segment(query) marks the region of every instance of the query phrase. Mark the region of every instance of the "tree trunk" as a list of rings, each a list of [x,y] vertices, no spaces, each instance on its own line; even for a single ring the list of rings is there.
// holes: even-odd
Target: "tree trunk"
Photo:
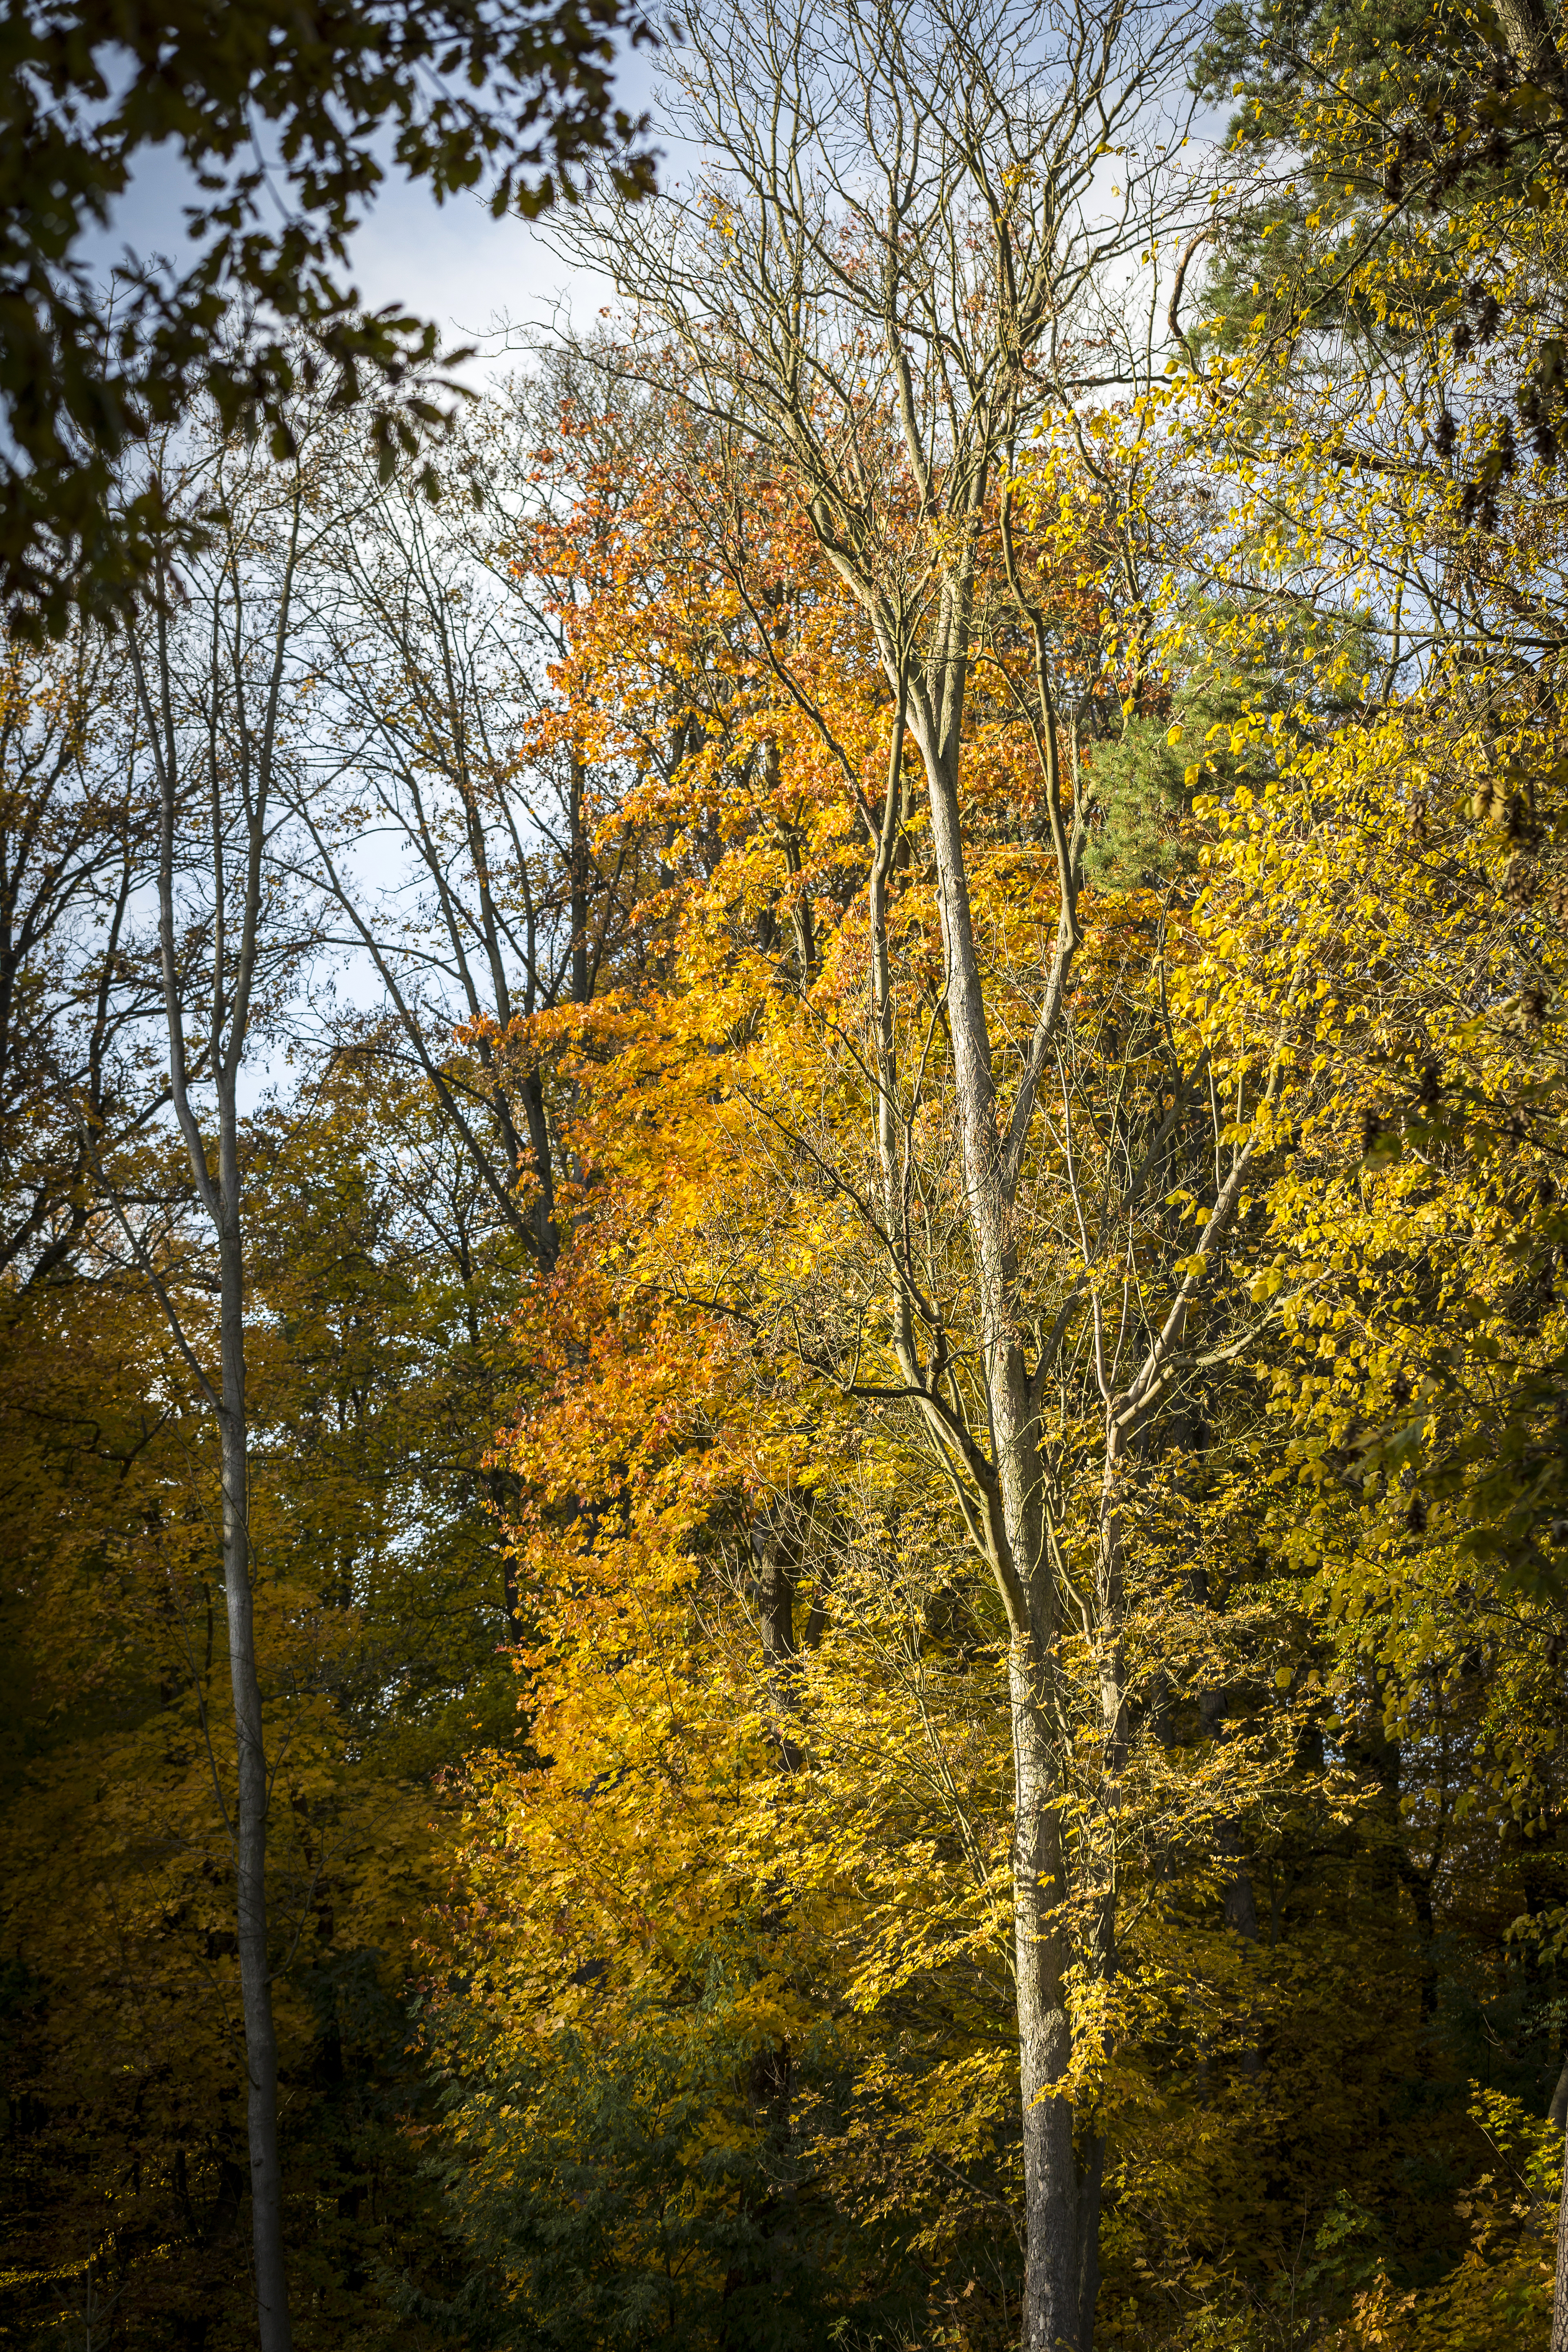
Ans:
[[[1556,2263],[1551,2343],[1551,2352],[1568,2352],[1568,2163],[1565,2163],[1564,2184],[1558,2212],[1556,2248]]]
[[[1565,2147],[1564,2183],[1558,2211],[1556,2246],[1556,2265],[1551,2346],[1551,2352],[1568,2352],[1568,2147]],[[1568,2059],[1564,2060],[1548,2112],[1548,2118],[1561,2133],[1568,2131]]]
[[[247,2132],[252,2192],[252,2229],[259,2352],[289,2352],[291,2338],[283,2246],[277,2102],[277,2047],[268,1957],[266,1856],[268,1792],[260,1692],[255,1649],[247,1518],[247,1429],[243,1308],[243,1254],[238,1206],[238,1171],[231,1115],[223,1120],[220,1231],[223,1550],[232,1689],[237,1742],[237,1922],[247,2080]]]
[[[1052,1736],[1057,1591],[1045,1538],[1038,1419],[1016,1326],[1016,1269],[983,987],[973,939],[956,778],[962,693],[951,687],[940,740],[928,699],[917,713],[915,731],[926,768],[942,921],[969,1230],[978,1281],[982,1360],[994,1454],[995,1494],[989,1517],[994,1563],[1012,1624],[1009,1678],[1016,1772],[1013,1868],[1027,2253],[1021,2339],[1024,2352],[1087,2352],[1079,2341],[1081,2268],[1072,2106],[1059,2088],[1071,2064],[1072,2028],[1065,1993],[1070,1959],[1058,1768]]]
[[[277,2048],[268,1970],[266,1858],[268,1783],[254,1632],[248,1515],[243,1222],[237,1092],[247,1037],[263,904],[268,778],[284,673],[285,630],[298,540],[300,507],[297,503],[263,723],[252,736],[260,780],[242,770],[244,866],[238,951],[229,944],[223,779],[212,751],[205,779],[213,898],[209,914],[212,963],[210,1026],[206,1043],[208,1079],[217,1095],[218,1166],[216,1182],[191,1097],[181,965],[176,950],[175,839],[182,806],[195,805],[181,791],[174,668],[166,612],[155,615],[159,694],[152,694],[134,636],[131,650],[139,698],[153,749],[159,793],[158,935],[169,1057],[170,1098],[189,1157],[197,1197],[216,1237],[218,1262],[220,1370],[216,1391],[184,1333],[176,1304],[153,1268],[148,1271],[174,1337],[218,1424],[221,1454],[223,1565],[237,1748],[237,1799],[232,1828],[237,1875],[237,1923],[246,2062],[258,2352],[290,2352],[291,2336],[283,2249],[277,2102]]]
[[[588,845],[585,825],[585,770],[574,751],[570,755],[569,825],[571,942],[571,998],[574,1004],[587,1004],[592,992],[588,944]]]
[[[1061,1911],[1065,1892],[1060,1821],[1042,1670],[1023,1643],[1015,1642],[1009,1670],[1016,1777],[1013,1872],[1025,2183],[1026,2261],[1021,2342],[1025,2352],[1087,2352],[1079,2338],[1080,2254],[1072,2107],[1058,2089],[1071,2061],[1071,2024],[1067,2004],[1068,1933]]]
[[[1100,2278],[1099,2241],[1105,2147],[1104,2135],[1097,2131],[1089,2144],[1084,2167],[1078,2176],[1077,2201],[1078,2262],[1077,2294],[1078,2328],[1076,2342],[1079,2352],[1091,2352]]]
[[[782,1762],[789,1772],[801,1769],[807,1755],[791,1731],[795,1680],[798,1668],[798,1651],[794,1627],[795,1580],[786,1542],[778,1529],[764,1521],[752,1530],[751,1541],[757,1570],[756,1584],[764,1675],[773,1703],[774,1738]]]

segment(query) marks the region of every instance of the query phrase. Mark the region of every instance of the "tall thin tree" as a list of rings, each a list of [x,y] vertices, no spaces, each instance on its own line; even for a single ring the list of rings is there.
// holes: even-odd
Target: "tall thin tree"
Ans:
[[[269,1770],[254,1608],[257,1572],[248,1515],[249,1408],[247,1385],[246,1194],[241,1095],[265,1015],[282,999],[302,940],[273,847],[287,801],[279,785],[287,693],[293,675],[296,584],[312,522],[306,461],[273,465],[219,440],[192,459],[169,493],[175,502],[199,488],[221,516],[207,554],[177,578],[165,567],[155,603],[130,630],[131,661],[142,737],[150,754],[156,815],[157,952],[170,1103],[189,1160],[195,1213],[208,1231],[217,1305],[216,1371],[185,1307],[121,1221],[217,1429],[221,1459],[222,1559],[236,1740],[236,1792],[229,1823],[235,1858],[237,1937],[241,1986],[257,2321],[260,2352],[289,2352],[291,2332],[285,2255],[267,1874]]]
[[[1045,1078],[1056,1066],[1077,951],[1089,805],[1064,780],[1047,646],[1016,564],[1008,563],[1017,622],[1037,638],[1036,730],[1059,889],[1059,923],[1032,1034],[1010,1068],[989,1013],[964,847],[964,708],[983,638],[986,540],[1032,432],[1127,378],[1121,339],[1093,310],[1193,198],[1162,160],[1183,147],[1183,125],[1160,119],[1200,25],[1199,11],[1154,0],[1053,0],[1043,11],[1016,0],[764,1],[761,8],[701,14],[689,28],[671,102],[702,169],[640,211],[612,204],[563,224],[556,241],[610,277],[626,302],[626,373],[674,385],[704,435],[790,482],[829,562],[867,616],[899,718],[882,810],[865,804],[875,940],[897,834],[905,730],[924,771],[935,869],[984,1410],[973,1431],[943,1407],[938,1371],[911,1359],[908,1376],[938,1447],[971,1488],[970,1526],[1006,1608],[1016,1780],[1013,1859],[1027,2257],[1022,2340],[1026,2352],[1089,2352],[1097,2286],[1099,2155],[1074,2149],[1066,1769],[1057,1732],[1064,1591],[1042,1402],[1068,1324],[1091,1309],[1104,1419],[1104,1492],[1098,1549],[1108,1759],[1127,1738],[1116,1629],[1128,1448],[1174,1383],[1202,1265],[1222,1246],[1242,1192],[1245,1154],[1223,1176],[1190,1273],[1178,1280],[1127,1375],[1088,1274],[1030,1363],[1031,1306],[1017,1244],[1017,1191]],[[884,1130],[898,1097],[885,1017],[887,981],[873,947]],[[895,1234],[898,1184],[887,1131],[879,1138]]]

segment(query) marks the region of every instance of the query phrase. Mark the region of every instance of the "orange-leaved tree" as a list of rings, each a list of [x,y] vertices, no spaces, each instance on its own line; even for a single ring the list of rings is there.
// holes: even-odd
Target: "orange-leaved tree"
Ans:
[[[525,1315],[528,1352],[555,1366],[552,1397],[506,1450],[525,1487],[519,1576],[557,1633],[532,1657],[531,1698],[552,1726],[533,1769],[488,1783],[484,1816],[504,1844],[591,1804],[611,1845],[646,1816],[647,1757],[621,1783],[590,1760],[606,1721],[642,1720],[645,1686],[730,1721],[737,1646],[753,1655],[745,1769],[732,1760],[731,1897],[760,1901],[762,1823],[772,1823],[792,1934],[838,1938],[825,2012],[872,2016],[891,2035],[908,1982],[965,1980],[951,2044],[934,2069],[869,2056],[850,2096],[919,2114],[923,2159],[860,2184],[879,2229],[930,2230],[910,2184],[961,2147],[955,2086],[988,2084],[963,2159],[991,2197],[1019,2154],[1016,2074],[965,2003],[1049,1961],[1069,2026],[1057,2104],[1079,2108],[1088,2300],[1108,2126],[1147,2111],[1135,2080],[1176,1967],[1149,1890],[1180,1869],[1255,1940],[1245,1826],[1300,1775],[1288,1706],[1226,1710],[1227,1654],[1283,1639],[1277,1601],[1225,1610],[1205,1584],[1193,1462],[1253,1411],[1232,1378],[1255,1321],[1215,1246],[1252,1208],[1247,1179],[1261,1068],[1222,1107],[1201,1045],[1170,1024],[1167,982],[1191,950],[1181,888],[1093,888],[1085,869],[1101,828],[1094,779],[1160,694],[1123,587],[1131,512],[1065,446],[991,505],[981,525],[960,818],[971,950],[997,1034],[1045,1037],[1013,1134],[1008,1235],[1027,1362],[1042,1557],[1063,1610],[1046,1658],[1058,1880],[1019,1902],[1005,1783],[1017,1753],[971,1713],[1013,1644],[996,1549],[1004,1498],[988,1425],[983,1275],[970,1223],[944,890],[910,718],[910,672],[891,682],[863,604],[824,551],[790,481],[712,435],[690,434],[605,512],[583,513],[600,585],[571,608],[552,725],[633,773],[616,817],[652,833],[649,978],[574,1023],[573,1246],[557,1276],[558,1337]],[[471,2225],[508,2262],[492,2189],[517,2157],[512,2092],[498,2089],[468,2125],[489,2192],[465,2175]],[[458,1929],[467,1951],[520,1934],[540,1970],[564,1960],[527,1898],[500,1895],[479,1838],[485,1908]],[[1221,1994],[1194,2063],[1210,2069],[1256,2042],[1263,1997]],[[896,1928],[895,1874],[928,1835],[942,1852],[928,1916]],[[565,1995],[580,2038],[622,2012]],[[532,2325],[552,2298],[511,2241]],[[909,495],[896,452],[887,452],[889,505]],[[963,1670],[950,1685],[925,1661],[943,1646]],[[1190,1700],[1205,1726],[1199,1754],[1181,1723]],[[447,2003],[451,2050],[475,2047]],[[1029,2091],[1021,2137],[1045,2126]],[[530,2097],[559,2092],[546,2065]]]

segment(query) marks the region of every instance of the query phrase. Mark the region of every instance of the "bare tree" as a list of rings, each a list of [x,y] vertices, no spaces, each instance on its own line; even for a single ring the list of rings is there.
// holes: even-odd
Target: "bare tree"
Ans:
[[[552,602],[570,588],[531,569],[530,516],[541,504],[536,485],[515,482],[541,425],[514,403],[490,405],[475,425],[476,446],[454,453],[451,499],[436,510],[406,482],[373,486],[370,467],[347,452],[341,522],[307,575],[325,755],[299,804],[346,943],[374,965],[403,1055],[419,1071],[488,1191],[493,1212],[548,1273],[558,1255],[555,1158],[543,1074],[530,1028],[535,1015],[563,1003],[586,1003],[623,942],[632,898],[623,854],[600,855],[594,835],[605,808],[576,746],[538,744],[535,723],[551,698],[545,668],[564,648]],[[479,513],[460,493],[477,479],[485,485]],[[521,434],[523,462],[508,447]]]
[[[95,1203],[92,1159],[155,1118],[163,1103],[137,1087],[125,1061],[149,1003],[146,988],[129,984],[131,915],[135,893],[147,878],[153,841],[149,812],[128,800],[122,783],[133,753],[134,722],[126,707],[127,664],[121,641],[79,626],[60,642],[35,651],[14,645],[0,658],[0,1274],[17,1285],[37,1285],[70,1260],[88,1230]]]

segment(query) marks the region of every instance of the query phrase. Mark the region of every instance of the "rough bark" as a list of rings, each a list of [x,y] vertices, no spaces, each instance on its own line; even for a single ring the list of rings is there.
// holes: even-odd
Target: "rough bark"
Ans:
[[[1073,2146],[1073,2109],[1059,2089],[1070,2063],[1073,2038],[1065,1990],[1070,1954],[1062,1910],[1066,1891],[1056,1758],[1047,1729],[1040,1655],[1016,1641],[1008,1670],[1015,1759],[1015,1825],[1013,1868],[1019,2049],[1024,2137],[1026,2261],[1022,2335],[1023,2352],[1086,2352],[1079,2332],[1082,2256]]]
[[[1521,73],[1562,100],[1568,91],[1562,56],[1549,16],[1537,0],[1497,0],[1497,17],[1509,49]]]

